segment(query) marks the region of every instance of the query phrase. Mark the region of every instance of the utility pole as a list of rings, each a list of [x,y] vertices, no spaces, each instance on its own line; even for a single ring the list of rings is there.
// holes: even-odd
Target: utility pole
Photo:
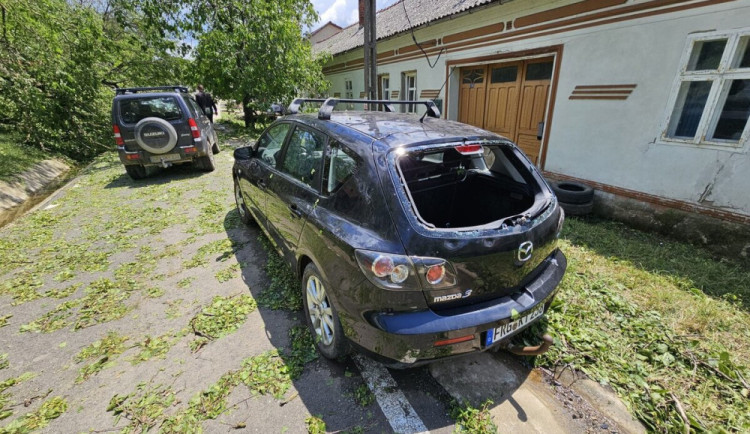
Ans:
[[[377,53],[376,42],[377,38],[376,27],[376,0],[359,0],[360,13],[364,12],[363,29],[364,27],[364,89],[368,99],[377,99]],[[375,110],[377,107],[369,107],[370,110]]]

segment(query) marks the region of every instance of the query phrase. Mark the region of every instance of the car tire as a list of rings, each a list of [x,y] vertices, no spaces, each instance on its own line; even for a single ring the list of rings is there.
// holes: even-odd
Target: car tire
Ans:
[[[213,152],[209,149],[206,156],[199,157],[195,159],[195,164],[194,162],[195,167],[201,170],[206,172],[210,172],[215,170],[215,161]]]
[[[147,177],[149,173],[148,174],[147,168],[141,165],[126,165],[125,168],[126,172],[130,177],[131,179],[135,180],[139,180]]]
[[[302,280],[302,297],[306,321],[315,341],[319,352],[328,359],[339,359],[349,354],[349,346],[347,338],[343,335],[343,330],[336,311],[330,300],[327,290],[328,285],[324,281],[315,265],[311,263],[305,267]]]
[[[216,133],[214,131],[214,139],[212,147],[212,150],[213,154],[217,154],[220,153],[220,148],[218,144],[218,137]]]
[[[250,213],[245,204],[244,198],[237,178],[234,178],[234,188],[235,200],[239,215],[242,222],[246,225],[251,225],[254,220],[253,216]]]
[[[593,200],[589,202],[582,204],[575,204],[560,202],[559,203],[565,212],[565,215],[580,216],[586,215],[590,213],[593,209]]]
[[[553,191],[560,202],[571,204],[587,204],[593,200],[594,192],[593,188],[587,185],[581,183],[569,181],[562,181],[560,182],[553,182],[550,184]]]
[[[165,154],[172,150],[177,145],[178,137],[176,130],[172,124],[164,119],[156,117],[148,117],[139,121],[136,125],[134,131],[136,142],[141,148],[153,154]],[[163,139],[156,139],[146,138],[145,134],[151,134],[149,133],[158,134],[163,133]]]

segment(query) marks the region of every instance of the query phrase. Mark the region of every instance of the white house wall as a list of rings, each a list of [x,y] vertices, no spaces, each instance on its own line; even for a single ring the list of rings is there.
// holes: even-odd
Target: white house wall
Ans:
[[[391,89],[400,89],[400,74],[406,71],[417,70],[417,94],[424,89],[440,89],[446,79],[446,62],[460,65],[461,60],[560,45],[563,49],[552,121],[549,125],[546,162],[543,170],[615,187],[744,215],[750,215],[750,161],[747,141],[739,148],[722,148],[668,143],[661,140],[666,118],[671,113],[670,98],[679,71],[689,35],[696,32],[745,28],[750,27],[750,0],[742,0],[571,31],[443,53],[435,68],[430,68],[425,57],[378,65],[378,74],[390,74]],[[430,25],[416,31],[417,39],[423,41],[513,18],[543,4],[537,1],[514,1]],[[612,84],[637,84],[627,100],[568,100],[576,85],[607,85]],[[361,69],[328,75],[332,84],[331,93],[340,92],[344,96],[344,79],[352,79],[355,98],[363,89],[363,73]],[[457,71],[440,94],[448,96],[447,118],[457,119],[458,75]],[[410,34],[379,42],[377,51],[382,52],[412,44]],[[335,57],[332,63],[361,59],[361,49]],[[432,54],[429,61],[435,62],[437,55]]]

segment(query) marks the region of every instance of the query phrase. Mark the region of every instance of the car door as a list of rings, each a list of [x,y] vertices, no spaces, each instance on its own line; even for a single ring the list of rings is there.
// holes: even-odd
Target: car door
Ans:
[[[202,133],[203,139],[207,141],[207,144],[213,143],[215,139],[213,126],[209,118],[205,115],[196,102],[192,97],[186,97],[187,101],[191,108],[191,111],[195,113],[195,118],[198,125]]]
[[[239,178],[241,190],[243,194],[245,203],[249,210],[255,217],[257,221],[268,233],[269,229],[266,215],[267,191],[268,184],[276,170],[277,162],[280,158],[282,147],[291,128],[291,123],[276,123],[267,129],[260,137],[254,147],[254,157],[249,160],[246,165],[241,165]]]
[[[320,199],[320,189],[324,150],[326,143],[326,136],[319,131],[296,124],[289,136],[278,169],[278,175],[269,178],[266,211],[271,234],[291,264],[295,259],[294,252],[307,217]]]

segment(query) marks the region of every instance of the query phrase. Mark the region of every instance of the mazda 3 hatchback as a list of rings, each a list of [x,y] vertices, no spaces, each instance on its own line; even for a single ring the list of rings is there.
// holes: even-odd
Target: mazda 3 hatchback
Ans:
[[[408,102],[369,101],[370,107],[381,107],[387,111],[332,111],[337,103],[360,103],[364,101],[327,99],[318,114],[291,114],[277,120],[261,134],[254,146],[236,149],[233,173],[236,203],[243,222],[256,222],[300,278],[306,320],[324,357],[337,358],[347,353],[351,344],[377,356],[392,366],[410,366],[505,345],[511,337],[543,316],[566,270],[566,258],[556,245],[564,217],[553,193],[533,164],[506,138],[472,126],[441,119],[433,103],[419,102],[428,109],[424,116],[395,113],[392,106]],[[295,113],[301,104],[323,100],[296,100],[288,109]]]

